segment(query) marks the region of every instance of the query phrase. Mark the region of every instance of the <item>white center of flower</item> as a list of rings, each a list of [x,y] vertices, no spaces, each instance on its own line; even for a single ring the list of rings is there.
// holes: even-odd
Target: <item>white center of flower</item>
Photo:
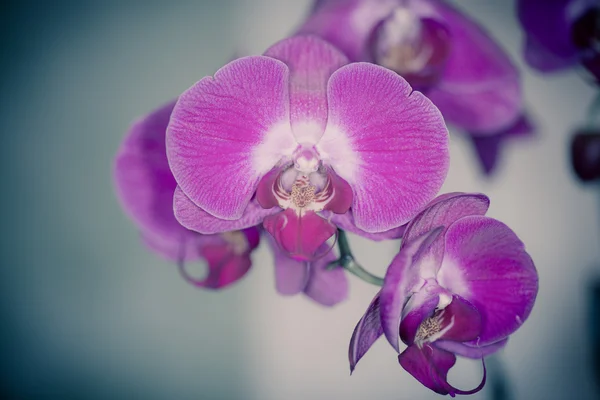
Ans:
[[[432,48],[428,46],[423,46],[422,36],[423,32],[421,20],[416,14],[406,7],[397,7],[381,26],[377,41],[376,58],[377,63],[400,73],[413,72],[417,72],[423,69],[427,64],[433,52]]]
[[[299,145],[293,155],[293,166],[291,166],[281,174],[274,187],[274,194],[281,208],[285,209],[290,208],[294,209],[299,216],[306,211],[313,211],[317,212],[323,210],[333,195],[333,190],[325,169],[316,151],[312,145]]]
[[[320,160],[313,146],[301,145],[294,153],[293,157],[294,161],[294,168],[299,172],[303,174],[309,174],[317,171],[320,165]]]

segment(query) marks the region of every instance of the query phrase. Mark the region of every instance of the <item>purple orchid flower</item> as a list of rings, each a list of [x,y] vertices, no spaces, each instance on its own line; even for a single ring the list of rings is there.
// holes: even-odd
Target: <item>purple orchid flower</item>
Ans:
[[[580,63],[600,82],[600,5],[597,0],[549,0],[542,2],[534,0],[518,0],[518,16],[526,34],[525,38],[524,53],[526,62],[532,67],[541,72],[552,72],[572,67]]]
[[[182,263],[200,260],[205,260],[208,265],[208,273],[205,279],[199,280],[187,277],[197,286],[213,289],[223,288],[235,282],[244,276],[251,266],[250,253],[259,245],[259,230],[255,227],[214,235],[200,235],[181,226],[174,217],[173,208],[173,195],[177,185],[168,166],[165,144],[166,129],[175,101],[172,101],[134,123],[123,141],[116,157],[114,174],[118,196],[124,209],[139,228],[144,242],[153,251],[167,259]]]
[[[341,49],[351,61],[364,61],[376,63],[392,70],[404,77],[412,86],[424,92],[440,110],[447,121],[469,133],[484,171],[489,174],[494,169],[501,144],[507,138],[520,136],[531,131],[531,125],[524,114],[518,70],[507,55],[482,27],[441,0],[318,0],[310,16],[300,28],[299,33],[316,34]]]
[[[174,109],[167,131],[167,153],[171,169],[178,184],[174,200],[175,215],[181,224],[190,229],[207,234],[241,229],[262,223],[284,252],[298,261],[314,261],[325,242],[337,233],[336,226],[352,226],[351,230],[372,238],[398,237],[404,225],[433,198],[442,185],[448,169],[448,134],[441,115],[435,106],[419,92],[414,91],[404,79],[385,68],[365,63],[348,64],[347,58],[333,46],[314,36],[297,36],[278,42],[262,56],[245,57],[227,64],[213,76],[202,79],[181,95]]]
[[[182,274],[188,281],[196,286],[212,289],[220,289],[232,284],[245,276],[251,266],[251,252],[259,246],[260,232],[256,225],[241,230],[209,235],[203,235],[185,228],[176,220],[173,211],[173,199],[176,183],[168,164],[165,145],[166,128],[176,101],[172,101],[134,123],[120,147],[115,163],[115,179],[118,196],[124,209],[140,229],[144,243],[152,250],[166,259],[180,263]],[[308,297],[325,306],[332,306],[346,299],[348,288],[347,277],[342,269],[326,270],[325,266],[336,258],[333,251],[310,265],[287,258],[280,252],[275,253],[276,288],[281,295],[289,295],[304,292]],[[208,266],[207,278],[199,280],[189,275],[183,263],[204,260]]]
[[[424,385],[439,394],[468,394],[477,392],[485,384],[485,367],[481,384],[473,390],[465,391],[455,388],[447,382],[447,373],[456,361],[456,355],[476,359],[480,359],[501,349],[507,342],[509,336],[517,330],[528,317],[532,309],[538,289],[538,279],[535,267],[523,244],[511,229],[497,220],[484,216],[490,204],[487,196],[475,194],[451,193],[438,197],[408,225],[400,250],[387,271],[383,286],[356,327],[350,343],[349,357],[352,370],[378,337],[384,335],[399,355],[399,364]],[[399,339],[409,346],[400,353]]]

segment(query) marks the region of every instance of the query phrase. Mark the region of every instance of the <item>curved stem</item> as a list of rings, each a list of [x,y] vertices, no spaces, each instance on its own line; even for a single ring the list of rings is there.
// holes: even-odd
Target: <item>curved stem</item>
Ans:
[[[368,283],[378,286],[383,286],[384,279],[372,274],[363,268],[359,263],[355,261],[354,257],[351,252],[348,240],[344,231],[338,228],[338,245],[340,253],[340,258],[332,262],[327,267],[327,269],[332,269],[340,266],[342,267],[362,280]]]

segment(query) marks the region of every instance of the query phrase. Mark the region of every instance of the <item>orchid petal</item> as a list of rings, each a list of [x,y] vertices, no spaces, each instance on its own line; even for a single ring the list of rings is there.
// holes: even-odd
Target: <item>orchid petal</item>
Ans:
[[[269,241],[270,246],[274,255],[275,273],[275,283],[277,292],[282,295],[294,295],[302,292],[305,288],[309,278],[309,267],[305,262],[292,259],[284,252],[280,248],[272,237]]]
[[[453,224],[448,230],[445,237],[445,257],[438,275],[438,283],[473,304],[481,315],[483,323],[482,333],[473,344],[483,346],[505,338],[516,330],[529,316],[537,294],[538,286],[538,279],[535,267],[523,244],[511,229],[502,223],[491,218],[480,216],[469,216],[461,219]]]
[[[183,262],[194,261],[201,258],[198,245],[207,236],[186,230],[183,235],[166,236],[164,235],[155,235],[151,233],[141,233],[142,242],[153,252],[170,261],[178,261]]]
[[[486,132],[493,133],[506,128],[515,122],[522,110],[522,97],[518,71],[507,54],[487,33],[483,28],[474,21],[442,1],[429,1],[428,3],[434,8],[438,18],[442,20],[450,32],[452,47],[439,83],[426,94],[437,105],[447,121],[469,131]]]
[[[324,131],[327,121],[327,99],[326,90],[327,82],[332,73],[342,66],[348,63],[348,59],[338,50],[330,44],[315,36],[295,36],[276,43],[263,54],[284,62],[290,70],[289,86],[291,126],[298,143],[316,143]]]
[[[483,377],[481,382],[476,388],[466,391],[455,388],[447,382],[447,376],[449,369],[456,363],[456,357],[452,353],[439,349],[434,346],[426,345],[420,348],[416,345],[410,345],[403,353],[398,356],[399,362],[403,368],[425,386],[439,394],[446,395],[448,394],[453,397],[457,394],[465,395],[469,394],[473,394],[479,391],[484,387],[486,380],[486,371],[485,364],[482,359],[483,369]]]
[[[404,242],[399,252],[394,259],[388,269],[384,279],[384,283],[380,293],[381,301],[380,309],[381,321],[385,336],[394,349],[399,353],[399,331],[402,312],[403,307],[407,299],[421,279],[419,272],[418,265],[415,265],[415,259],[426,250],[439,235],[441,228],[437,228],[409,242]]]
[[[336,214],[343,214],[349,211],[352,204],[353,196],[352,189],[349,184],[332,171],[331,170],[327,172],[327,176],[332,189],[332,194],[331,198],[325,206],[325,210],[329,210]]]
[[[456,357],[451,353],[436,348],[426,344],[421,350],[416,344],[411,345],[397,357],[401,366],[422,384],[428,388],[439,394],[446,395],[450,393],[448,390],[447,375],[449,370],[456,363]]]
[[[332,236],[336,233],[336,227],[312,211],[304,212],[299,216],[294,209],[289,208],[279,213],[266,217],[263,222],[263,226],[275,239],[283,251],[291,257],[301,261],[310,261],[314,259],[319,248]]]
[[[181,225],[191,230],[205,234],[210,234],[243,229],[258,225],[267,217],[281,211],[280,207],[275,207],[271,209],[264,209],[254,200],[249,202],[247,206],[243,211],[241,218],[234,220],[230,220],[220,219],[208,213],[193,203],[183,192],[179,187],[177,187],[173,199],[173,204],[175,216]]]
[[[370,348],[373,344],[383,333],[379,312],[380,308],[380,297],[378,293],[372,301],[365,313],[360,319],[353,332],[349,348],[349,353],[350,371],[353,372],[357,364]]]
[[[482,322],[481,317],[477,309],[471,304],[458,296],[453,296],[452,300],[449,305],[444,308],[440,314],[442,320],[441,324],[444,329],[443,334],[438,338],[458,342],[465,342],[476,338],[482,330]]]
[[[134,123],[130,128],[118,152],[114,166],[114,179],[119,199],[126,212],[141,230],[146,242],[151,248],[169,259],[177,260],[182,243],[193,240],[197,234],[186,229],[176,220],[173,211],[173,194],[177,185],[168,164],[165,146],[166,130],[175,101],[171,101]]]
[[[489,199],[484,194],[472,194],[455,192],[457,193],[450,193],[439,196],[430,203],[427,208],[420,213],[411,221],[406,230],[404,236],[404,241],[409,242],[415,238],[436,227],[443,227],[438,240],[433,243],[429,250],[432,257],[432,262],[435,266],[437,271],[443,258],[444,246],[443,238],[449,226],[457,220],[465,216],[474,215],[483,215],[487,212],[489,205]]]
[[[353,213],[357,227],[368,232],[380,232],[395,228],[407,222],[436,195],[444,180],[448,169],[448,133],[441,115],[435,106],[419,92],[412,92],[409,84],[401,77],[387,69],[369,63],[355,63],[340,68],[330,78],[328,87],[329,117],[326,130],[317,148],[324,162],[330,164],[338,175],[352,187],[354,194]]]
[[[348,281],[346,273],[344,269],[340,267],[329,270],[327,267],[329,263],[335,261],[337,257],[334,251],[329,251],[322,257],[309,263],[310,272],[308,281],[304,290],[306,295],[321,305],[331,307],[345,300],[348,295]],[[323,244],[320,252],[328,251],[327,244]]]
[[[446,340],[438,340],[435,342],[435,346],[441,349],[455,354],[461,356],[473,359],[481,359],[495,353],[503,348],[508,343],[508,337],[495,343],[479,347],[463,343]]]
[[[289,123],[288,68],[281,62],[268,57],[258,56],[242,58],[231,62],[216,72],[214,78],[208,77],[202,79],[181,95],[173,111],[167,133],[167,153],[171,169],[181,189],[193,203],[217,218],[233,220],[241,217],[255,191],[260,178],[274,167],[282,157],[291,155],[296,145]]]
[[[492,135],[489,134],[481,136],[474,133],[470,134],[470,138],[473,144],[483,170],[486,175],[490,175],[494,170],[497,165],[502,145],[504,141],[512,137],[523,136],[527,136],[533,132],[533,127],[527,117],[528,116],[522,115],[516,123],[509,128],[498,132]]]

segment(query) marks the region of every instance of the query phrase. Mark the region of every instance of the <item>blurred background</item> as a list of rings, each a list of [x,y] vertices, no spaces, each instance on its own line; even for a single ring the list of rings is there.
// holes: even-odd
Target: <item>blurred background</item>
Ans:
[[[112,181],[112,161],[122,138],[131,121],[169,100],[237,55],[259,54],[271,44],[291,33],[310,9],[310,0],[54,1],[3,2],[0,8],[0,157],[3,185],[0,237],[1,292],[0,389],[6,399],[300,399],[439,399],[404,371],[384,339],[377,342],[350,378],[346,352],[351,332],[377,289],[352,277],[350,299],[329,310],[302,296],[283,298],[275,293],[272,260],[265,246],[253,254],[254,269],[241,282],[219,293],[196,289],[180,278],[175,266],[154,256],[141,245],[136,229],[119,207]],[[597,399],[588,332],[591,281],[600,277],[598,186],[582,185],[575,179],[569,163],[569,134],[581,125],[595,91],[573,70],[546,78],[525,66],[520,53],[522,36],[511,1],[461,0],[458,7],[480,21],[509,52],[522,70],[525,98],[538,132],[532,139],[507,141],[501,164],[491,178],[485,178],[465,137],[452,135],[450,174],[443,190],[485,192],[493,201],[488,215],[507,223],[525,243],[540,272],[540,292],[533,313],[499,357],[513,399]],[[397,242],[374,245],[353,236],[351,242],[359,262],[382,276],[397,249]],[[482,369],[478,362],[461,362],[450,372],[450,381],[462,389],[478,384]],[[492,382],[473,399],[491,398]]]

